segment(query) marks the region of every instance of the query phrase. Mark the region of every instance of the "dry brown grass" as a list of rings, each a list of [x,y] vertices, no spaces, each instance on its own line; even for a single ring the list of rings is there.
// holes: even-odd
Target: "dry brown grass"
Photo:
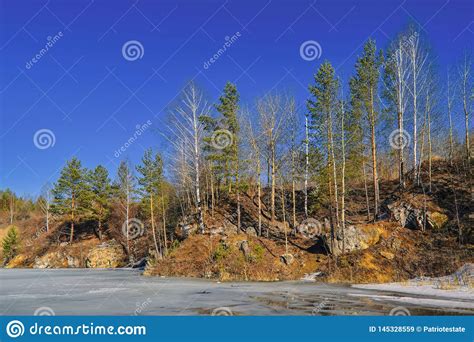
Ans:
[[[229,236],[224,242],[220,237],[205,235],[194,235],[183,241],[179,247],[172,251],[166,259],[157,262],[147,270],[146,275],[180,276],[214,278],[224,281],[239,280],[271,281],[293,279],[299,279],[306,273],[314,272],[318,263],[314,254],[306,251],[304,246],[297,247],[293,245],[289,245],[289,253],[294,256],[293,264],[287,265],[280,260],[280,256],[286,252],[284,244],[268,239],[238,234]],[[249,242],[250,255],[247,259],[240,249],[240,243],[245,240]]]

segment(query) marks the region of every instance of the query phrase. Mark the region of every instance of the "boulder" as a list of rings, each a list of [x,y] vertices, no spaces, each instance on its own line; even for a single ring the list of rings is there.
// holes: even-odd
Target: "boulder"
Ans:
[[[239,246],[240,252],[241,250],[245,257],[247,259],[249,259],[251,257],[251,253],[249,245],[247,240],[244,240],[239,243]]]
[[[224,223],[224,229],[225,233],[229,235],[236,234],[238,233],[238,227],[229,221],[225,222]]]
[[[80,260],[69,255],[66,256],[68,268],[79,268],[80,266]]]
[[[109,242],[105,242],[90,250],[87,256],[86,263],[86,267],[91,268],[113,268],[120,267],[124,265],[124,261],[126,256],[121,245],[116,242],[114,239]]]
[[[147,258],[143,258],[137,261],[138,262],[133,262],[131,265],[132,268],[145,269],[145,268],[147,264]]]
[[[398,222],[402,227],[416,230],[431,229],[441,229],[448,221],[448,217],[443,213],[435,211],[427,211],[423,208],[417,208],[411,204],[396,197],[391,197],[382,203],[381,209],[391,221]]]
[[[324,234],[322,238],[331,254],[336,255],[366,249],[379,242],[384,229],[381,226],[380,228],[372,226],[362,226],[350,225],[345,227],[344,235],[340,229],[335,235],[333,243],[331,243],[331,237],[330,233]]]
[[[36,257],[33,266],[33,268],[43,269],[48,268],[64,268],[68,267],[68,256],[64,252],[60,251],[56,251],[54,252],[50,252],[42,256]]]
[[[442,213],[438,212],[429,212],[428,215],[428,222],[429,228],[434,229],[441,229],[445,226],[448,221],[448,216]]]
[[[257,232],[255,228],[253,227],[247,227],[246,230],[246,234],[250,235],[251,236],[257,236]]]
[[[390,220],[398,222],[402,227],[417,230],[422,230],[429,225],[427,225],[427,217],[426,212],[422,209],[418,209],[414,207],[409,203],[402,201],[394,201],[396,202],[389,203],[382,206],[388,213]]]
[[[288,265],[292,264],[294,260],[294,256],[293,255],[288,253],[289,254],[284,254],[280,256],[280,258],[281,262],[287,265]]]

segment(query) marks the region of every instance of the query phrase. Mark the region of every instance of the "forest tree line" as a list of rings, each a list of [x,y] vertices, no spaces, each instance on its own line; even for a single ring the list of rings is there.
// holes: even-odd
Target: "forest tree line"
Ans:
[[[378,48],[374,40],[369,39],[355,62],[353,75],[347,80],[342,80],[329,60],[319,66],[309,87],[306,102],[299,105],[293,96],[283,92],[269,92],[249,106],[243,106],[236,85],[228,82],[215,104],[209,103],[195,83],[190,83],[183,90],[181,100],[172,111],[161,133],[171,149],[160,153],[151,149],[145,152],[139,165],[133,166],[127,161],[121,161],[113,181],[105,167],[100,165],[91,170],[84,168],[79,160],[74,158],[67,162],[55,184],[45,187],[38,199],[17,201],[15,194],[9,190],[0,192],[0,209],[9,213],[11,224],[23,211],[37,210],[43,213],[47,232],[51,227],[52,219],[68,223],[70,243],[74,241],[74,226],[83,219],[95,222],[99,239],[111,227],[110,216],[120,216],[127,249],[130,253],[130,231],[137,228],[134,218],[138,217],[151,235],[151,246],[159,256],[165,256],[173,240],[172,231],[178,221],[187,218],[196,223],[199,232],[205,233],[205,215],[213,217],[220,201],[227,196],[235,197],[238,230],[244,229],[241,222],[241,198],[244,193],[254,194],[259,212],[257,234],[269,237],[269,226],[262,223],[262,213],[267,207],[271,222],[282,221],[294,230],[302,220],[323,209],[333,231],[344,230],[347,219],[348,190],[364,183],[367,221],[376,221],[380,216],[380,181],[396,177],[400,192],[410,183],[418,185],[428,194],[432,191],[432,165],[435,158],[444,158],[471,182],[470,118],[474,94],[470,55],[463,53],[458,64],[444,70],[436,65],[436,57],[425,38],[413,25],[394,38],[384,50]],[[297,205],[298,192],[304,195],[303,208]],[[427,169],[427,176],[422,178],[422,163]]]

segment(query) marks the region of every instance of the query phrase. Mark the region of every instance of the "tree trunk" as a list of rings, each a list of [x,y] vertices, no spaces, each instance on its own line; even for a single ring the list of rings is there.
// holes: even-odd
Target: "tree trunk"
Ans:
[[[282,209],[282,216],[284,229],[285,241],[285,254],[288,255],[288,240],[287,227],[286,216],[285,212],[286,212],[285,204],[285,200],[284,181],[282,176],[281,179],[281,189],[282,195],[281,193]]]
[[[165,210],[164,195],[162,191],[162,207],[163,225],[163,233],[164,239],[163,237],[164,243],[164,256],[168,255],[167,254],[167,241],[166,222],[166,212]]]
[[[156,235],[154,219],[153,200],[153,196],[154,195],[150,194],[150,208],[151,222],[151,226],[153,237],[155,248],[157,255],[157,257],[161,257],[161,254],[158,245]]]
[[[129,262],[131,257],[130,252],[130,247],[129,228],[129,224],[130,200],[130,188],[129,179],[127,179],[126,199],[126,237],[127,249],[127,253],[129,257]]]
[[[211,188],[211,217],[214,218],[214,208],[215,204],[214,187],[214,181],[213,168],[211,164],[210,184]]]
[[[99,239],[101,242],[102,238],[102,223],[100,218],[98,221],[98,227]]]
[[[305,170],[304,191],[304,208],[305,218],[308,218],[308,184],[309,162],[309,144],[308,123],[308,118],[306,115],[305,120],[305,138],[306,136],[305,143]]]
[[[331,158],[332,166],[333,178],[334,194],[334,198],[336,217],[336,227],[339,228],[339,211],[338,196],[337,175],[336,165],[334,151],[334,144],[332,126],[332,116],[333,115],[329,114],[329,124],[328,122],[329,128],[330,142]]]
[[[367,180],[365,168],[365,162],[363,162],[362,165],[364,182],[365,194],[366,201],[367,215],[367,220],[370,221],[370,209],[368,191]]]
[[[261,165],[260,156],[261,155],[257,154],[257,183],[258,203],[258,226],[259,236],[262,236],[262,215],[261,210],[262,212],[261,199]],[[268,235],[268,228],[267,230],[267,237]]]
[[[12,192],[10,195],[10,225],[13,225],[14,211],[14,196]]]
[[[448,72],[447,80],[447,84],[448,90],[447,88],[448,96],[448,102],[447,100],[448,109],[449,131],[449,155],[450,165],[452,168],[453,164],[454,152],[453,133],[452,114],[451,115],[452,105],[452,96],[450,90],[450,83],[449,74]]]
[[[375,129],[375,124],[376,124],[375,120],[374,105],[373,91],[372,89],[370,94],[371,98],[371,140],[372,162],[373,174],[374,196],[374,221],[377,220],[378,215],[379,197],[378,181],[377,166],[376,142]]]
[[[413,80],[413,156],[414,180],[416,184],[418,180],[417,169],[417,83],[416,60],[416,51],[417,50],[413,49],[412,56],[413,76],[412,74]]]
[[[236,171],[236,184],[235,186],[237,198],[237,228],[240,233],[241,230],[241,212],[240,193],[240,186],[239,181],[240,183],[239,176],[239,162],[237,158],[236,166],[237,170]]]
[[[276,174],[275,165],[275,148],[273,142],[271,142],[271,218],[272,224],[274,223],[275,219],[275,186],[276,186],[275,182],[276,182],[275,178]]]
[[[73,242],[74,236],[74,231],[75,209],[75,198],[74,193],[71,198],[71,227],[70,244],[74,243]]]
[[[345,168],[346,164],[345,153],[345,138],[344,115],[345,117],[344,108],[344,99],[342,99],[341,104],[341,148],[342,156],[341,179],[341,223],[343,247],[343,252],[345,252]]]
[[[195,182],[195,186],[196,204],[198,215],[198,221],[199,229],[200,233],[204,233],[204,226],[202,208],[200,193],[199,160],[200,156],[199,151],[199,141],[198,132],[196,112],[193,112],[193,117],[194,139],[194,150]]]
[[[401,189],[405,189],[404,170],[404,143],[400,145],[398,150],[399,176],[399,185]],[[399,108],[398,115],[398,119],[399,137],[400,139],[403,135],[403,114]]]

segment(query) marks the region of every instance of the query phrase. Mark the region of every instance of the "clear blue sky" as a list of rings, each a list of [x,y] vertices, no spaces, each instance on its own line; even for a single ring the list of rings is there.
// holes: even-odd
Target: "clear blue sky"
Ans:
[[[0,0],[0,188],[10,187],[21,195],[35,195],[46,180],[55,181],[64,161],[75,155],[89,168],[102,163],[114,174],[120,159],[127,157],[134,163],[138,162],[145,148],[152,147],[162,150],[170,149],[157,132],[176,96],[187,81],[194,79],[205,92],[211,102],[215,101],[227,80],[235,82],[241,94],[242,102],[252,104],[256,98],[271,89],[280,89],[292,92],[301,104],[307,97],[307,86],[320,63],[327,58],[335,65],[339,74],[345,78],[352,74],[354,62],[367,38],[373,37],[381,49],[399,31],[412,21],[422,26],[438,59],[437,63],[441,69],[456,62],[466,47],[472,49],[474,26],[474,2],[470,0],[455,0],[357,1],[353,0],[295,1],[258,0],[248,1],[202,1],[46,0],[25,1]],[[302,60],[299,50],[301,44],[308,40],[318,41],[322,49],[322,56],[312,61]],[[122,45],[131,40],[138,40],[145,49],[141,59],[129,61],[122,56]],[[134,134],[137,124],[143,124],[151,119],[152,125],[118,159],[113,154]],[[55,145],[43,150],[34,145],[34,134],[41,129],[47,129],[54,133]],[[203,66],[236,31],[241,35],[207,70]],[[28,69],[27,63],[56,35],[56,42]]]

